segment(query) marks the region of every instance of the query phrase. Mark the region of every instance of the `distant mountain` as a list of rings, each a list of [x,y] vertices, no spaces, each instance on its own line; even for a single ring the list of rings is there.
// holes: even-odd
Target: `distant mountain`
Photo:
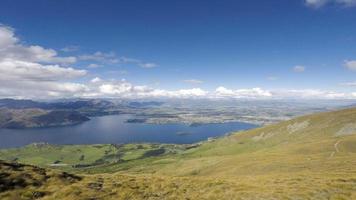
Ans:
[[[45,108],[48,106],[47,103],[36,102],[31,100],[26,100],[8,99],[0,99],[0,107],[4,107],[14,109],[34,108]]]
[[[83,115],[76,111],[69,111],[61,110],[49,111],[41,109],[36,108],[20,109],[16,109],[0,108],[0,128],[11,128],[11,129],[30,128],[47,127],[73,125],[89,120],[89,118]]]
[[[132,107],[141,108],[145,107],[160,106],[164,104],[163,102],[151,101],[146,101],[142,102],[132,101],[134,102],[129,102],[129,106]]]
[[[94,100],[89,99],[91,100],[79,100],[75,101],[63,102],[50,103],[49,105],[51,109],[80,109],[87,108],[94,109],[92,108],[101,109],[106,109],[115,107],[115,104],[109,101],[103,100],[98,100],[92,99]]]
[[[73,110],[87,108],[93,109],[94,108],[100,108],[102,109],[107,108],[111,108],[115,106],[115,104],[109,101],[103,100],[91,100],[93,99],[83,100],[64,101],[58,102],[39,102],[31,100],[27,100],[5,99],[0,99],[0,107],[4,107],[12,109],[36,108],[45,109],[71,109]]]
[[[89,120],[88,116],[97,116],[113,114],[132,113],[137,110],[155,106],[159,106],[163,104],[162,102],[148,101],[119,101],[117,100],[113,101],[98,99],[83,99],[63,100],[48,102],[42,102],[30,100],[6,99],[0,99],[0,128],[22,128],[39,127],[62,126],[76,124]]]

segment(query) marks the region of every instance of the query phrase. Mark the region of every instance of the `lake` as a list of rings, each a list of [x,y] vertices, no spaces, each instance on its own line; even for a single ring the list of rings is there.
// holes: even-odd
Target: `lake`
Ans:
[[[23,146],[31,143],[40,142],[44,142],[52,144],[88,144],[111,143],[137,143],[141,142],[162,143],[175,143],[180,144],[193,143],[204,140],[210,137],[215,137],[224,135],[233,131],[246,130],[257,126],[252,124],[237,122],[208,124],[197,126],[191,126],[184,124],[156,124],[134,123],[126,123],[126,120],[131,118],[131,115],[110,115],[106,116],[95,117],[88,121],[78,125],[72,126],[45,128],[23,129],[0,129],[0,148],[6,148]]]

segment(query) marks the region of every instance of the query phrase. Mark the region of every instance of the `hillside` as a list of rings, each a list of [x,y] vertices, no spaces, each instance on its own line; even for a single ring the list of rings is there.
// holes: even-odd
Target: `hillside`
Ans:
[[[0,128],[11,128],[15,129],[24,128],[31,128],[48,127],[59,126],[72,125],[80,123],[90,119],[76,111],[55,110],[53,111],[45,110],[37,108],[17,109],[0,108]]]
[[[83,175],[79,176],[54,170],[41,168],[29,165],[17,164],[0,161],[0,199],[66,199],[70,200],[85,199],[176,199],[216,199],[223,196],[228,197],[232,197],[236,184],[224,180],[208,179],[193,179],[186,177],[170,177],[146,175],[126,175],[117,173],[115,174]]]
[[[101,167],[97,169],[90,169],[94,172],[100,172],[115,171],[125,169],[132,173],[140,173],[144,172],[161,174],[166,175],[173,175],[184,176],[188,175],[201,176],[225,177],[229,178],[242,176],[269,175],[277,173],[281,174],[300,173],[356,173],[353,169],[356,164],[356,108],[316,114],[300,117],[295,119],[264,127],[236,133],[216,140],[205,142],[198,147],[187,150],[179,154],[165,156],[146,159],[141,159],[125,163],[119,165],[113,164]]]
[[[92,194],[99,199],[120,197],[124,199],[129,197],[119,195],[128,194],[134,199],[160,199],[164,198],[169,199],[210,199],[220,198],[225,199],[356,199],[356,108],[336,111],[314,114],[275,124],[247,131],[240,132],[214,140],[204,142],[200,145],[184,148],[177,146],[163,149],[164,153],[156,154],[149,156],[138,156],[119,162],[113,158],[120,153],[126,155],[142,155],[147,151],[153,150],[151,146],[143,146],[144,151],[139,151],[142,147],[133,146],[125,147],[126,150],[116,150],[109,153],[101,152],[90,146],[76,146],[80,149],[89,148],[82,153],[89,156],[95,151],[95,161],[108,154],[106,162],[102,162],[98,165],[81,168],[56,167],[64,170],[90,177],[88,180],[100,178],[105,182],[97,193],[85,192],[83,199],[87,195]],[[20,162],[39,164],[43,166],[47,163],[52,163],[61,155],[65,157],[63,148],[50,151],[57,156],[46,157],[44,162],[41,156],[35,156],[36,148],[31,146],[31,153],[26,153],[26,148],[2,150],[0,154],[0,159],[16,159]],[[81,163],[78,154],[71,164]],[[62,189],[61,195],[66,195],[66,190]],[[68,196],[73,195],[68,190]],[[40,147],[36,151],[41,152]],[[119,185],[113,184],[119,181]]]

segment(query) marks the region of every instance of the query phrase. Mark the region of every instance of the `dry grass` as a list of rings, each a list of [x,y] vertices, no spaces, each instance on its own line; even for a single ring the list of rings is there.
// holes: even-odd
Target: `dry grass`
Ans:
[[[23,165],[19,168],[7,167],[5,163],[0,164],[2,170],[6,168],[11,174],[6,180],[17,181],[16,187],[8,187],[4,192],[0,194],[0,199],[67,199],[71,200],[86,199],[196,199],[356,199],[356,176],[352,176],[342,173],[318,174],[314,173],[294,173],[288,174],[284,173],[269,175],[241,176],[233,178],[191,177],[179,177],[148,175],[143,174],[137,175],[130,175],[118,173],[113,174],[85,175],[78,177],[56,171],[43,169],[36,167]],[[19,179],[24,179],[20,185]],[[1,182],[5,182],[4,177]]]

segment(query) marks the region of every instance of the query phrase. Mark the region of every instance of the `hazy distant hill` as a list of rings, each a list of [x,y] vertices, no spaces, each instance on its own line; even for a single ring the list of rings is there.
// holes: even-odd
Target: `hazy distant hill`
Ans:
[[[70,109],[75,110],[73,109],[90,108],[108,108],[116,106],[112,102],[103,100],[94,100],[90,99],[86,100],[73,100],[69,101],[49,102],[41,102],[30,100],[5,99],[0,99],[0,107],[3,107],[13,109],[35,108],[46,109]]]
[[[129,106],[134,107],[140,108],[144,107],[159,106],[163,105],[165,103],[161,102],[151,101],[146,101],[142,102],[132,101],[134,102],[129,102]]]
[[[89,145],[85,146],[46,146],[30,146],[18,149],[4,150],[0,151],[0,158],[5,159],[17,158],[19,162],[38,164],[45,166],[42,157],[45,157],[49,164],[64,157],[73,164],[83,162],[87,159],[102,160],[96,165],[90,165],[86,168],[71,168],[67,165],[64,169],[79,173],[95,173],[87,177],[85,182],[80,181],[76,187],[62,187],[57,191],[48,194],[47,198],[86,199],[90,198],[107,199],[276,199],[356,199],[356,107],[332,112],[320,113],[301,117],[276,124],[234,134],[214,140],[210,140],[195,146],[183,148],[176,147],[144,146],[137,145],[113,147]],[[76,148],[77,156],[70,153]],[[149,155],[144,152],[157,152]],[[27,191],[22,189],[19,193]],[[16,192],[7,192],[11,194]]]
[[[89,120],[88,116],[96,116],[112,114],[131,113],[135,112],[138,109],[142,109],[153,106],[159,106],[163,103],[152,101],[144,102],[146,101],[111,101],[99,99],[82,99],[62,100],[47,102],[42,102],[30,100],[4,99],[0,99],[0,128],[27,128],[40,127],[61,126],[77,124]]]
[[[25,100],[7,99],[0,99],[0,107],[2,107],[14,109],[34,108],[44,108],[48,105],[45,103],[37,102],[30,100]]]
[[[31,100],[3,99],[0,99],[0,128],[27,128],[42,127],[61,126],[77,124],[89,120],[88,116],[92,116],[119,113],[115,110],[116,106],[113,102],[102,100],[94,100],[90,99],[86,100],[73,100],[67,101],[45,102],[39,102]]]
[[[0,128],[33,128],[42,127],[61,126],[77,124],[86,121],[90,119],[75,111],[49,111],[41,109],[36,108],[20,109],[14,109],[0,108]]]

